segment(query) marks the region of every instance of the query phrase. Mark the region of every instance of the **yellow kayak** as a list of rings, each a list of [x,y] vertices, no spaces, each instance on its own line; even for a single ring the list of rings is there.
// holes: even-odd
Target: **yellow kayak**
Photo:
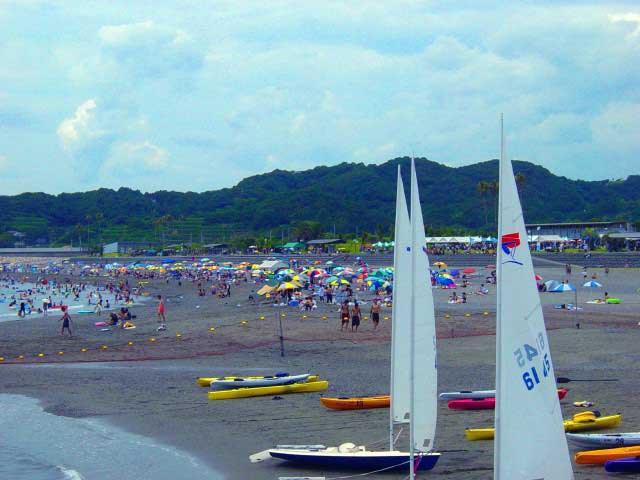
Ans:
[[[302,393],[322,391],[328,387],[328,381],[312,381],[314,382],[298,383],[286,385],[264,387],[244,388],[227,390],[213,391],[208,391],[208,398],[211,400],[220,400],[241,398],[259,396],[274,395],[294,393]]]
[[[564,429],[567,432],[585,431],[602,429],[615,427],[621,423],[622,416],[618,414],[610,416],[598,417],[594,412],[583,412],[576,414],[572,419],[563,421]],[[492,440],[494,437],[494,428],[483,428],[481,429],[466,429],[465,433],[468,439],[473,441],[480,440]]]
[[[259,376],[237,377],[197,377],[196,381],[200,387],[210,387],[211,383],[214,382],[224,380],[229,380],[229,381],[238,379],[247,380],[259,380],[272,377]],[[311,375],[307,378],[307,382],[317,381],[319,377],[318,375]]]

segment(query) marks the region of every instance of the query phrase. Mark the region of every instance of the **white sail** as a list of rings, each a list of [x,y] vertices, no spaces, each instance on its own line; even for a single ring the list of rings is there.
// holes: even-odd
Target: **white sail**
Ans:
[[[411,349],[413,358],[411,363],[412,407],[412,431],[413,449],[423,452],[432,450],[436,428],[437,412],[437,365],[435,320],[434,305],[425,240],[425,233],[414,161],[412,159],[411,184],[411,235],[412,303],[412,335],[408,338],[412,344]]]
[[[409,423],[410,399],[409,369],[410,365],[410,350],[406,344],[410,334],[411,296],[410,280],[411,270],[411,255],[409,250],[411,241],[410,223],[405,194],[399,166],[398,167],[395,229],[394,268],[392,326],[391,359],[391,406],[390,411],[391,421],[390,430],[393,439],[393,423]]]
[[[503,140],[500,163],[499,188],[499,225],[497,269],[498,291],[496,350],[496,395],[494,461],[494,479],[499,480],[564,480],[573,479],[573,475],[562,420],[550,350],[528,245],[526,230],[511,163],[506,154]]]

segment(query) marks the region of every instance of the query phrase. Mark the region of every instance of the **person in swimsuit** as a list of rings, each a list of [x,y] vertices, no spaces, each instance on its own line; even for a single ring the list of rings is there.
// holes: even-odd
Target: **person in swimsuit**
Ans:
[[[159,301],[157,312],[158,318],[158,323],[165,324],[166,320],[165,315],[165,304],[161,294],[157,296],[159,297],[157,297]]]
[[[351,332],[355,331],[357,332],[360,322],[361,311],[357,301],[356,301],[351,311]]]
[[[349,309],[348,302],[346,299],[342,304],[340,309],[341,327],[341,331],[346,329],[348,328],[349,320]]]
[[[69,333],[69,336],[72,337],[72,332],[70,327],[71,319],[66,307],[64,305],[61,309],[63,313],[63,316],[58,320],[62,322],[62,326],[61,330],[59,334],[61,337],[63,334],[65,329],[67,329]]]
[[[375,299],[371,307],[370,313],[371,315],[374,328],[374,331],[376,331],[378,327],[379,323],[380,304]]]

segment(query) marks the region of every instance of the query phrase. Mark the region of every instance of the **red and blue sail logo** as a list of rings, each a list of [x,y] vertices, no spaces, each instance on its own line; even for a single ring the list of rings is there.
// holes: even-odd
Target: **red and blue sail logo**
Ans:
[[[520,265],[524,265],[515,259],[516,249],[521,244],[519,232],[514,233],[506,234],[501,237],[501,246],[503,251],[511,258],[502,264],[509,263],[514,263]]]

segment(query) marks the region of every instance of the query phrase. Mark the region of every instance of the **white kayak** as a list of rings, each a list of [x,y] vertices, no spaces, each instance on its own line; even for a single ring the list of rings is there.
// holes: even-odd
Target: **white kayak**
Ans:
[[[309,378],[310,374],[303,374],[299,375],[294,375],[267,377],[255,378],[239,377],[231,379],[223,379],[215,380],[210,383],[210,387],[213,389],[231,389],[242,388],[261,387],[287,385],[304,382]]]
[[[629,433],[592,434],[575,434],[567,433],[566,435],[569,442],[576,446],[584,448],[611,448],[627,446],[635,446],[640,445],[640,432],[631,432]]]
[[[444,392],[439,395],[440,400],[467,399],[481,399],[495,397],[495,390],[482,390],[478,391],[468,391],[448,392]]]

